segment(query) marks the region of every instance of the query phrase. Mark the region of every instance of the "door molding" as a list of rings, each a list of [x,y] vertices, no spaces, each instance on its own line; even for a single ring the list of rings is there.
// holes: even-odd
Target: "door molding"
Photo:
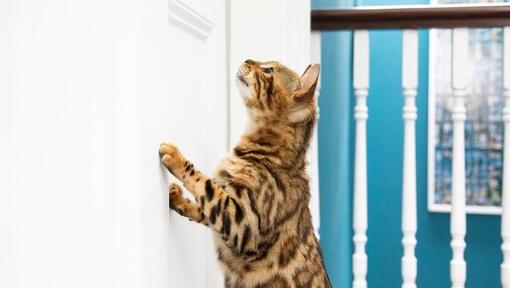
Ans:
[[[207,39],[213,29],[214,25],[212,21],[208,19],[203,15],[198,12],[191,7],[179,0],[168,0],[168,9],[169,22],[185,30],[203,40]]]

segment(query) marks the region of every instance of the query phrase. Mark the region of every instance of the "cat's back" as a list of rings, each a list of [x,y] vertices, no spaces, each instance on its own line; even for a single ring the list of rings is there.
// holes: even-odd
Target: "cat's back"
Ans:
[[[225,242],[218,233],[215,238],[218,259],[225,273],[225,287],[331,287],[324,266],[318,242],[314,234],[310,211],[308,207],[309,193],[308,177],[304,168],[304,163],[291,169],[265,163],[259,159],[244,159],[231,152],[220,164],[216,174],[217,182],[232,186],[233,182],[238,189],[230,192],[231,196],[253,211],[256,216],[251,221],[256,222],[253,226],[257,228],[250,236],[250,240],[246,244],[246,251],[240,251],[230,243]]]

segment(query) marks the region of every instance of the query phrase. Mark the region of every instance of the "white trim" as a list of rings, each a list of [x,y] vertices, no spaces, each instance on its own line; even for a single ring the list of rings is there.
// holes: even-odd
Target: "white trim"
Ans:
[[[472,214],[493,215],[501,215],[502,211],[503,210],[499,207],[490,206],[484,207],[480,206],[466,205],[466,209],[465,209],[467,214]],[[428,210],[429,212],[442,213],[451,213],[451,205],[447,204],[434,204],[431,206],[429,206]]]
[[[427,174],[427,211],[435,213],[451,213],[451,204],[438,204],[434,202],[435,197],[435,179],[434,175],[435,171],[435,114],[436,111],[435,107],[435,83],[436,55],[434,47],[436,46],[437,34],[437,29],[429,29],[429,80],[428,87],[429,91],[428,96],[428,128],[427,159],[428,163]],[[466,205],[466,213],[471,214],[494,215],[501,215],[502,211],[501,207],[489,206],[482,206]],[[432,4],[437,1],[432,0]]]
[[[186,4],[179,0],[168,0],[168,9],[169,23],[173,24],[189,32],[194,35],[203,40],[207,39],[213,29],[213,22],[208,19]]]
[[[231,142],[232,137],[232,127],[231,123],[232,119],[232,110],[231,112],[232,104],[232,92],[231,88],[232,82],[232,64],[231,39],[231,0],[225,0],[225,65],[226,63],[225,70],[226,75],[225,77],[226,105],[226,132],[227,130],[226,137],[227,137],[225,142],[227,146],[225,148],[226,152],[235,144]]]

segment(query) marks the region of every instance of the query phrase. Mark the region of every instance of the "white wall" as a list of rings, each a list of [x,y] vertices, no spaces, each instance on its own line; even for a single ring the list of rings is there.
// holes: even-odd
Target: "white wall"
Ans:
[[[243,0],[239,1],[231,1],[231,49],[230,68],[233,74],[242,62],[247,59],[263,61],[276,60],[281,62],[301,74],[312,61],[312,53],[310,45],[310,0],[304,0],[266,0],[250,1]],[[312,195],[311,206],[315,231],[317,236],[320,222],[319,208],[318,159],[317,132],[316,130],[308,156],[309,164],[309,172],[311,176],[311,191]],[[237,142],[244,129],[247,120],[244,105],[238,93],[236,84],[233,80],[230,85],[231,93],[231,103],[230,140],[233,145]],[[256,25],[246,25],[246,23],[256,23]],[[317,60],[317,52],[313,60]]]
[[[262,61],[276,60],[281,62],[298,72],[302,72],[310,62],[310,51],[309,34],[310,28],[309,1],[303,0],[282,0],[278,1],[268,0],[250,1],[243,0],[231,2],[231,49],[230,68],[233,74],[242,62],[247,59]],[[236,143],[246,124],[246,115],[243,103],[233,80],[230,87],[232,96],[231,103],[232,119],[237,121],[231,121],[231,142]],[[256,25],[248,25],[244,23],[256,23]]]
[[[210,173],[238,130],[233,123],[239,123],[238,98],[229,81],[239,62],[245,58],[300,59],[302,52],[286,53],[289,43],[306,42],[307,33],[285,33],[285,29],[295,28],[279,18],[298,20],[302,15],[290,11],[307,8],[310,3],[290,1],[120,0],[0,0],[0,155],[0,224],[0,287],[19,288],[46,287],[219,287],[221,282],[209,233],[205,228],[190,223],[168,209],[167,186],[172,179],[160,164],[157,153],[160,141],[174,141],[205,173]],[[266,18],[279,20],[266,22],[274,33],[267,36],[280,41],[271,51],[242,37],[242,31],[256,32],[248,19],[260,20],[263,11]],[[296,68],[305,69],[305,60],[292,60]]]

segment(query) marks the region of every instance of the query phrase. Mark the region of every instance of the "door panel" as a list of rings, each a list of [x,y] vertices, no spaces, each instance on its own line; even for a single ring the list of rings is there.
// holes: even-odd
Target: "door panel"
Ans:
[[[4,287],[112,287],[114,271],[114,238],[113,156],[112,115],[114,86],[112,77],[114,36],[111,24],[112,7],[105,5],[100,1],[89,1],[67,6],[57,2],[24,0],[13,2],[6,19],[11,19],[13,32],[12,51],[9,61],[12,88],[9,92],[8,99],[10,141],[9,186],[0,192],[9,194],[10,208],[8,236],[0,235],[9,239],[7,269],[0,268],[0,278],[7,282]],[[10,269],[9,275],[1,275]],[[92,16],[96,21],[87,21]]]
[[[191,222],[168,209],[168,183],[175,180],[159,163],[157,151],[160,142],[167,141],[175,143],[197,168],[210,175],[219,158],[226,152],[228,129],[226,119],[227,101],[225,63],[226,59],[225,38],[225,1],[216,1],[214,6],[208,5],[209,1],[177,1],[171,0],[166,13],[161,14],[162,2],[146,7],[147,11],[142,14],[141,46],[140,57],[139,93],[137,97],[137,123],[138,155],[137,174],[140,203],[140,245],[141,287],[214,287],[220,278],[212,246],[211,232],[203,226]],[[165,15],[165,23],[159,17]]]

